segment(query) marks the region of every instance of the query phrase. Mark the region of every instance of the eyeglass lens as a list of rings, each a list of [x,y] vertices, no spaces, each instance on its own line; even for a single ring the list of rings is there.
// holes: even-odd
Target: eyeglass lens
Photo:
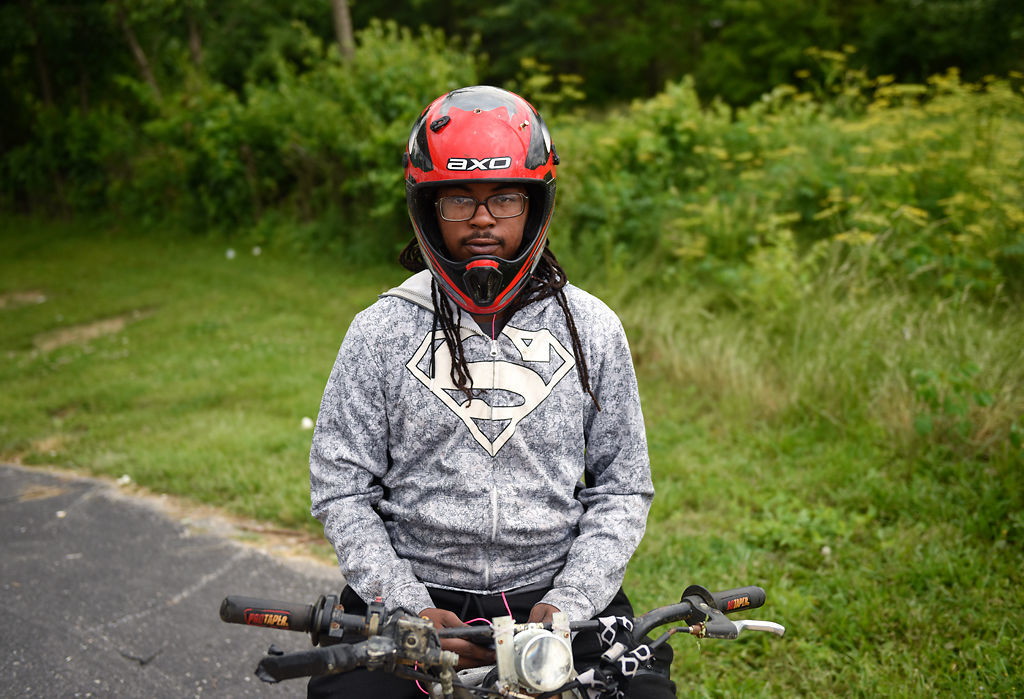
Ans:
[[[439,205],[441,216],[447,221],[463,221],[472,218],[480,204],[484,204],[489,213],[496,218],[510,218],[522,214],[525,209],[525,195],[518,193],[501,193],[492,195],[481,201],[472,197],[459,195],[443,197],[439,199]]]

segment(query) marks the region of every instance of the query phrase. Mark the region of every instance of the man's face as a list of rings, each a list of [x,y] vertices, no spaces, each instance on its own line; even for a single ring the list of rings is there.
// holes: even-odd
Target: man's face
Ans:
[[[475,256],[488,255],[512,260],[521,245],[528,209],[528,200],[521,214],[510,218],[495,218],[482,203],[475,206],[475,210],[469,219],[464,221],[447,221],[438,213],[438,221],[445,246],[455,260],[464,261]],[[526,194],[525,187],[502,183],[469,183],[439,188],[438,199],[445,197],[468,197],[482,202],[490,196],[508,194]],[[496,202],[492,199],[492,210],[497,208]]]

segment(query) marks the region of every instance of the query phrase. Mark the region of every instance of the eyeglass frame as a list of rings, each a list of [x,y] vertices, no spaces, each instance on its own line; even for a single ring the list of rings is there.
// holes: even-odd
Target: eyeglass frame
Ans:
[[[470,220],[475,216],[480,206],[483,205],[489,214],[496,219],[510,219],[523,215],[526,211],[526,205],[529,199],[527,194],[520,192],[498,192],[488,196],[484,200],[480,200],[466,194],[457,194],[440,197],[434,202],[439,216],[445,221],[450,222],[462,222]],[[475,205],[470,215],[465,218],[459,219],[450,219],[444,216],[441,210],[441,204],[444,199],[459,198],[471,199]],[[516,195],[522,198],[522,210],[517,214],[506,216],[501,216],[497,215],[492,211],[488,202],[494,197]]]

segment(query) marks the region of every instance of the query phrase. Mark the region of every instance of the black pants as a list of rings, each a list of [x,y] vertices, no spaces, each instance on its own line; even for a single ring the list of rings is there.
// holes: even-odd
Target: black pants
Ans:
[[[398,678],[388,673],[358,670],[350,672],[311,678],[308,685],[308,698],[379,699],[424,699],[426,695],[412,681]],[[655,651],[655,657],[651,667],[641,671],[630,682],[629,695],[631,699],[675,699],[675,684],[668,677],[673,655],[671,647],[665,643]],[[451,611],[464,620],[480,617],[489,618],[508,615],[500,595],[483,596],[434,588],[427,588],[436,607]],[[579,633],[573,641],[573,651],[577,669],[596,665],[603,650],[595,633]],[[526,621],[533,606],[542,599],[546,589],[519,593],[506,593],[506,598],[515,620],[520,623]],[[634,616],[632,606],[621,588],[608,607],[596,616]],[[365,614],[366,604],[347,586],[339,599],[348,613]]]

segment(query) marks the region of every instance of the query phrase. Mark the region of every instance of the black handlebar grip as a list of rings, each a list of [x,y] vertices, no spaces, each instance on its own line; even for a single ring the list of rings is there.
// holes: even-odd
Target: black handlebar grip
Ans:
[[[713,593],[713,595],[717,608],[723,612],[729,613],[761,607],[766,602],[766,594],[763,588],[756,586],[749,586]]]
[[[220,617],[224,622],[303,632],[311,631],[315,612],[315,605],[302,604],[239,596],[228,596],[223,601],[220,608]]]
[[[265,682],[272,683],[288,679],[316,676],[347,671],[357,667],[365,654],[361,644],[350,645],[346,644],[338,645],[279,655],[269,655],[260,660],[256,672],[257,676]]]

